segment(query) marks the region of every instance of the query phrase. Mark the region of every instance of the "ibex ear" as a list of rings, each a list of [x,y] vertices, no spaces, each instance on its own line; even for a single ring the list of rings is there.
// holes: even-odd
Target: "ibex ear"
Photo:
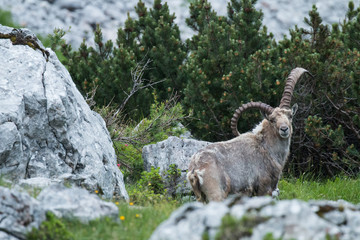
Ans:
[[[292,107],[292,115],[294,116],[296,113],[298,109],[298,104],[294,104]]]

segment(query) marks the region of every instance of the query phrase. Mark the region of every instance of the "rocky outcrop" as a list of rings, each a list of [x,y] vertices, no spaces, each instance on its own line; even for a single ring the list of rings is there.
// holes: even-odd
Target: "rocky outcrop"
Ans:
[[[124,184],[122,174],[116,165],[116,157],[109,134],[103,120],[100,115],[90,110],[82,96],[76,88],[67,70],[59,61],[54,53],[49,49],[44,52],[43,46],[29,30],[15,31],[11,28],[0,26],[0,165],[0,175],[4,174],[14,182],[18,182],[23,179],[39,177],[64,181],[86,188],[90,191],[98,190],[107,198],[111,198],[114,194],[127,201],[128,197]]]
[[[191,156],[202,148],[210,144],[210,142],[194,140],[195,139],[183,139],[176,137],[172,136],[167,139],[158,143],[145,146],[142,151],[142,156],[144,163],[144,167],[146,171],[150,171],[151,167],[158,168],[159,166],[161,174],[165,174],[171,164],[176,164],[177,168],[181,170],[181,177],[177,180],[178,190],[179,193],[190,193],[191,189],[190,185],[188,183],[184,185],[184,183],[186,180],[186,172],[190,163]]]
[[[32,198],[27,192],[22,192],[15,189],[9,189],[4,187],[0,187],[0,239],[5,240],[12,240],[25,239],[26,234],[34,228],[38,228],[46,218],[45,215],[46,212],[51,212],[59,218],[76,219],[84,223],[103,217],[108,217],[115,221],[118,221],[118,208],[114,203],[102,201],[97,195],[88,193],[86,190],[76,187],[70,188],[57,184],[48,187],[42,190],[36,199]]]
[[[153,233],[150,240],[179,240],[184,239],[201,240],[204,236],[208,236],[208,239],[215,239],[215,235],[220,231],[223,219],[225,217],[233,219],[237,224],[227,224],[226,233],[233,237],[225,239],[242,239],[261,240],[267,237],[266,239],[282,239],[286,240],[293,239],[303,240],[348,239],[360,239],[360,205],[354,205],[343,200],[335,201],[314,201],[306,202],[299,200],[286,200],[276,201],[268,197],[263,197],[245,198],[235,197],[224,202],[210,202],[207,206],[196,202],[186,204],[171,214],[169,219],[162,223]]]

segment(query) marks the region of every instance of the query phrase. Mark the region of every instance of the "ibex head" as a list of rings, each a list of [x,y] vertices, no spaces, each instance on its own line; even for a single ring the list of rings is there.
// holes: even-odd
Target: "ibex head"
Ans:
[[[276,130],[281,138],[289,138],[292,133],[292,116],[296,113],[297,109],[297,103],[290,109],[290,104],[295,86],[297,82],[304,72],[310,74],[306,69],[300,68],[294,68],[291,72],[287,79],[285,84],[285,88],[279,107],[274,108],[264,103],[260,102],[251,102],[244,104],[236,110],[231,120],[231,127],[232,131],[235,136],[239,136],[240,134],[237,128],[237,123],[241,114],[246,110],[250,108],[259,108],[274,130]]]

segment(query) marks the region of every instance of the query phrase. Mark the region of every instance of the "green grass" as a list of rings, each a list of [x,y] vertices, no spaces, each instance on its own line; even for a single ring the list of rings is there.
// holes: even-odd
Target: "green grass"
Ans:
[[[148,207],[130,206],[125,203],[121,203],[118,205],[119,209],[119,217],[120,215],[119,224],[108,219],[97,220],[91,222],[87,225],[81,223],[77,221],[64,221],[67,230],[73,235],[75,240],[97,240],[103,239],[109,240],[113,239],[120,240],[137,240],[148,239],[156,228],[163,221],[167,219],[170,215],[178,206],[171,203],[164,203]]]
[[[149,205],[147,207],[135,206],[131,206],[125,203],[118,204],[119,209],[120,223],[116,223],[108,219],[92,221],[88,225],[79,223],[78,221],[63,221],[67,230],[73,235],[76,240],[114,239],[129,240],[135,239],[137,240],[148,239],[152,233],[163,221],[167,219],[174,210],[180,205],[173,202],[162,201],[161,204]],[[292,199],[296,198],[306,201],[314,199],[317,200],[335,200],[342,199],[356,204],[360,202],[360,179],[352,179],[344,177],[339,177],[332,180],[315,181],[303,179],[284,179],[280,181],[279,186],[281,191],[280,195],[280,199]]]
[[[314,181],[303,179],[285,179],[281,180],[279,184],[280,194],[280,199],[292,199],[296,198],[306,201],[314,199],[315,200],[333,200],[335,201],[341,199],[357,204],[360,203],[360,178],[357,179],[353,179],[345,177],[338,177],[333,180]]]
[[[0,9],[0,24],[2,24],[2,25],[11,27],[15,28],[19,28],[20,26],[20,25],[14,22],[12,16],[11,12],[9,11],[4,10]]]

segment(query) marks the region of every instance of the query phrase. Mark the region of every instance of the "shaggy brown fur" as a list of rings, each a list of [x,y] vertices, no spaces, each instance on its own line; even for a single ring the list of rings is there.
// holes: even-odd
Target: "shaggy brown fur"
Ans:
[[[268,116],[251,132],[245,133],[229,141],[214,143],[209,145],[192,156],[187,176],[188,180],[192,187],[198,201],[204,202],[209,201],[223,201],[229,194],[240,193],[250,196],[271,195],[273,191],[277,188],[278,181],[289,154],[290,142],[292,132],[291,119],[293,114],[295,114],[297,107],[294,107],[292,110],[275,108],[273,112]]]

